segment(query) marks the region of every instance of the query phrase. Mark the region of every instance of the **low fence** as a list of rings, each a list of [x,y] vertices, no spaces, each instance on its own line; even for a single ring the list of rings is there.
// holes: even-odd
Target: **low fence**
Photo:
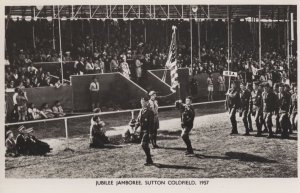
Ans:
[[[95,115],[116,115],[122,113],[131,113],[131,118],[134,118],[135,116],[135,112],[140,111],[140,109],[132,109],[128,110],[118,111],[108,112],[104,112],[87,114],[71,116],[67,117],[62,117],[49,119],[37,120],[21,122],[11,123],[6,123],[5,126],[10,127],[22,125],[26,124],[43,123],[54,121],[58,121],[63,120],[64,122],[65,132],[66,146],[68,149],[69,145],[69,137],[68,120],[73,119],[77,119],[87,117],[91,117]],[[224,100],[219,100],[221,101],[212,101],[208,102],[196,103],[193,104],[194,106],[199,105],[215,104],[220,103],[224,103]],[[162,106],[158,108],[160,109],[171,109],[176,107],[173,105],[169,105],[171,106]]]

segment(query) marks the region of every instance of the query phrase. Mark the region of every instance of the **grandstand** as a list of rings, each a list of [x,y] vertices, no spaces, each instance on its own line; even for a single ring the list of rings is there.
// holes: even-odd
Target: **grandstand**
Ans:
[[[70,163],[61,161],[65,166],[61,174],[53,174],[49,169],[43,169],[38,174],[26,173],[28,167],[18,164],[18,158],[6,158],[6,176],[16,178],[41,177],[174,177],[178,178],[185,177],[295,177],[297,173],[296,161],[297,134],[293,134],[287,143],[275,141],[280,139],[272,139],[271,143],[278,143],[278,149],[288,149],[286,160],[281,158],[285,152],[262,152],[265,145],[265,139],[232,138],[227,136],[230,127],[224,107],[225,92],[220,90],[219,78],[223,71],[231,71],[237,73],[237,79],[241,82],[252,82],[257,79],[272,83],[293,83],[297,81],[297,5],[60,5],[48,6],[5,6],[5,41],[6,129],[17,133],[17,126],[24,124],[35,128],[36,136],[45,140],[55,149],[49,158],[36,158],[50,164],[56,159],[69,160],[78,163],[81,156],[89,159],[86,171],[82,173],[78,170],[73,173],[66,168],[75,166]],[[174,110],[174,102],[178,99],[185,99],[187,95],[192,95],[197,114],[195,132],[192,136],[200,159],[217,159],[217,168],[223,168],[220,172],[207,170],[199,175],[198,170],[204,166],[193,159],[194,168],[183,167],[184,171],[177,168],[177,173],[171,170],[172,165],[162,164],[163,173],[140,173],[143,168],[136,167],[129,159],[133,152],[138,154],[134,161],[138,162],[141,156],[135,146],[121,144],[120,139],[130,119],[135,118],[140,108],[139,98],[154,89],[162,98],[159,102],[162,122],[159,138],[170,157],[164,161],[179,160],[178,166],[187,164],[188,160],[176,155],[176,150],[182,150],[177,140],[180,132],[179,113]],[[104,171],[91,172],[97,156],[101,156],[101,150],[95,152],[87,149],[90,119],[96,113],[91,113],[91,103],[89,91],[89,85],[95,76],[100,83],[100,106],[102,112],[98,113],[107,124],[107,134],[116,143],[111,146],[113,154],[117,154],[117,168],[106,165]],[[16,87],[27,93],[28,102],[34,103],[39,107],[46,103],[52,105],[59,100],[68,116],[45,119],[20,121],[11,119],[15,109],[14,95]],[[166,68],[172,44],[172,26],[176,26],[176,61],[179,85],[175,93],[171,92],[172,83],[172,72]],[[230,160],[238,160],[238,167],[247,169],[227,175],[222,164],[229,164]],[[212,73],[214,93],[214,101],[207,101],[207,78]],[[120,163],[122,148],[131,153],[125,156],[125,163]],[[255,171],[249,171],[250,162],[261,163]],[[269,171],[265,168],[269,163],[279,167],[278,171]],[[242,147],[226,152],[223,148],[233,148],[245,142],[246,150]],[[163,148],[154,154],[157,160],[162,161]],[[124,164],[139,171],[129,174]],[[105,151],[105,161],[112,162],[109,151]],[[225,76],[226,91],[232,78]],[[129,68],[129,73],[123,68],[124,58]],[[213,146],[216,145],[216,155],[211,155]],[[37,161],[35,169],[45,166]],[[253,142],[259,144],[261,148],[252,147]],[[51,166],[58,171],[58,167],[54,162]],[[26,162],[31,162],[34,158],[26,158]],[[191,176],[185,169],[192,169]],[[74,152],[63,151],[71,148]],[[209,164],[208,168],[213,169],[213,165]],[[144,65],[138,67],[139,62]],[[258,171],[263,167],[263,172]],[[241,127],[241,121],[237,124]]]

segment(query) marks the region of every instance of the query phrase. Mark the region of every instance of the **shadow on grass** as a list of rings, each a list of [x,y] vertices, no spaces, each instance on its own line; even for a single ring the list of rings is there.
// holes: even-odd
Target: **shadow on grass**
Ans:
[[[155,166],[158,168],[163,168],[178,169],[202,169],[200,168],[190,166],[178,165],[174,165],[164,164],[154,163],[154,167]]]
[[[268,163],[277,163],[277,161],[268,159],[263,157],[251,154],[239,152],[227,152],[226,151],[225,156],[211,156],[199,154],[195,154],[195,157],[203,159],[203,158],[212,159],[221,159],[225,160],[238,159],[239,161],[250,162]]]
[[[239,137],[254,137],[263,138],[267,138],[268,136],[268,134],[264,133],[260,136],[256,136],[256,133],[251,134],[253,133],[249,134],[251,135],[245,136],[244,134],[238,133],[240,134],[234,134],[230,136]],[[290,134],[289,138],[283,138],[286,140],[297,140],[297,135]],[[280,134],[278,135],[277,133],[276,135],[274,134],[275,135],[271,138],[269,139],[283,139]]]
[[[164,136],[158,135],[157,138],[157,140],[176,140],[180,138],[173,136]]]
[[[158,134],[166,135],[179,136],[180,136],[182,131],[180,130],[173,131],[163,130],[158,130]]]
[[[90,149],[113,149],[122,148],[122,146],[112,145],[104,145],[104,147],[93,147],[91,148],[90,146]]]
[[[168,149],[172,150],[185,151],[187,150],[187,148],[181,147],[173,147],[175,148],[169,147],[161,147],[161,149]],[[203,150],[197,149],[192,149],[195,151],[201,151]]]

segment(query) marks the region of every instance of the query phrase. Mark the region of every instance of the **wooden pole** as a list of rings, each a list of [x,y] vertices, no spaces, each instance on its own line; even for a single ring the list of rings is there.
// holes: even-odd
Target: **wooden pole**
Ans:
[[[261,53],[262,55],[261,50],[261,7],[259,4],[259,64],[260,68],[262,68],[261,59]]]
[[[61,66],[61,71],[62,85],[64,82],[63,67],[63,63],[62,59],[63,61],[62,52],[63,54],[62,48],[61,33],[61,22],[59,10],[59,5],[58,8],[58,16],[59,32],[59,38],[60,54],[60,58],[61,62],[60,60]]]
[[[190,42],[191,50],[190,55],[191,59],[190,57],[191,67],[192,71],[193,69],[193,45],[192,40],[193,42],[192,26],[192,18],[190,18]]]
[[[201,30],[200,32],[201,28],[201,19],[199,18],[197,23],[198,31],[198,54],[199,62],[201,62],[201,35],[200,37],[201,33]]]
[[[290,41],[289,34],[290,36],[289,32],[290,34],[289,29],[289,6],[287,7],[286,22],[286,29],[287,27],[286,33],[286,37],[287,45],[286,49],[287,53],[287,58],[288,74],[288,78],[290,78],[290,55],[289,50],[290,52],[289,48],[290,50]]]
[[[230,58],[230,17],[229,10],[229,6],[227,6],[227,59],[228,67],[228,71],[230,71],[230,61],[231,63]],[[229,75],[229,83],[228,90],[230,87],[231,77]]]

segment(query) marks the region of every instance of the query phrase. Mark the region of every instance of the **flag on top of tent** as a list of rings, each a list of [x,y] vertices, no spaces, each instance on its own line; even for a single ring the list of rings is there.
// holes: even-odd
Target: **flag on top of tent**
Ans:
[[[176,35],[176,26],[172,26],[173,31],[172,36],[171,45],[170,43],[168,58],[166,64],[166,68],[170,70],[171,78],[171,90],[172,92],[176,92],[176,88],[179,84],[178,81],[178,77],[177,68],[178,70],[177,63],[177,52]]]

